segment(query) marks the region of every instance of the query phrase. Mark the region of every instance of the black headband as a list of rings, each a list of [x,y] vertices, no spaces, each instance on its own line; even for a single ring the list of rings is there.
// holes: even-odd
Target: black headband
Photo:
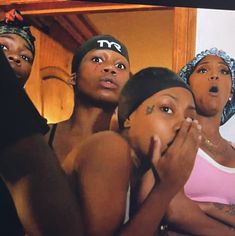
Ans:
[[[83,58],[88,52],[94,49],[107,49],[112,50],[120,54],[126,58],[129,62],[129,58],[127,49],[124,44],[112,36],[110,35],[98,35],[89,39],[81,45],[75,54],[74,54],[72,62],[72,69],[71,67],[72,73],[78,72],[77,71],[77,69]]]
[[[118,106],[118,118],[119,126],[122,130],[124,127],[124,122],[137,107],[145,100],[156,93],[162,90],[173,87],[181,87],[187,89],[192,93],[188,85],[179,79],[178,75],[172,71],[166,68],[156,67],[148,67],[138,72],[131,78],[127,82],[122,90]]]

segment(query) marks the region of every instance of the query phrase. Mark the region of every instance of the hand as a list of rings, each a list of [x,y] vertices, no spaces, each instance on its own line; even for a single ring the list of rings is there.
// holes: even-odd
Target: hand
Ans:
[[[172,143],[161,157],[160,150],[161,144],[158,136],[154,136],[153,139],[152,163],[152,167],[156,181],[160,181],[170,188],[174,187],[178,190],[183,187],[189,176],[192,170],[194,163],[197,151],[199,147],[201,139],[201,127],[197,120],[192,121],[192,119],[188,118],[184,121],[183,120],[181,127]]]

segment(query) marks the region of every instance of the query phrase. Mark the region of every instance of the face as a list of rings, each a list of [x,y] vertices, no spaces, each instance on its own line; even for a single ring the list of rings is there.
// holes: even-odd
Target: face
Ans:
[[[137,152],[142,154],[146,156],[149,150],[151,137],[156,134],[158,135],[161,141],[161,150],[162,152],[171,144],[175,137],[181,125],[183,120],[188,117],[194,118],[196,114],[194,102],[191,92],[184,88],[178,87],[173,87],[175,88],[164,89],[145,100],[131,115],[129,118],[129,129],[128,134],[133,147]]]
[[[128,63],[127,59],[120,54],[111,50],[92,50],[87,53],[84,57],[82,61],[78,70],[77,88],[79,92],[84,94],[94,100],[97,101],[114,104],[116,105],[118,101],[121,89],[129,78],[130,72],[129,61]]]
[[[0,46],[3,50],[11,66],[20,82],[21,86],[23,87],[29,77],[31,70],[34,57],[33,56],[32,52],[31,52],[27,43],[23,38],[18,35],[14,34],[3,34],[5,35],[0,35]]]
[[[228,100],[231,93],[231,88],[232,84],[231,75],[230,71],[226,63],[220,57],[216,56],[209,55],[202,59],[198,64],[191,75],[189,79],[189,83],[194,94],[196,102],[198,113],[201,115],[210,117],[216,115],[216,114],[220,117],[224,107]]]

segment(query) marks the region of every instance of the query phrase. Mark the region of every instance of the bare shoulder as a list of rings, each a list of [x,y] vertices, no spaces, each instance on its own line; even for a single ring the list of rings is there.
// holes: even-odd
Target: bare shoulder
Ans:
[[[102,166],[120,167],[121,168],[125,166],[129,168],[131,164],[130,152],[130,148],[128,143],[122,136],[115,132],[111,131],[104,131],[95,134],[91,136],[83,142],[79,149],[74,152],[74,155],[76,155],[75,168],[79,168],[79,166],[88,162]]]

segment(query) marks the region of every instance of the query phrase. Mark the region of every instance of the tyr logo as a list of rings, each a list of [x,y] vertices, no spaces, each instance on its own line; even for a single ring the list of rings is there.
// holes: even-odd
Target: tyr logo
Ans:
[[[104,44],[107,44],[108,48],[111,48],[113,44],[113,46],[120,52],[121,52],[121,45],[115,42],[112,42],[111,40],[111,42],[107,40],[99,40],[98,39],[97,44],[98,42],[100,47],[104,47]]]

